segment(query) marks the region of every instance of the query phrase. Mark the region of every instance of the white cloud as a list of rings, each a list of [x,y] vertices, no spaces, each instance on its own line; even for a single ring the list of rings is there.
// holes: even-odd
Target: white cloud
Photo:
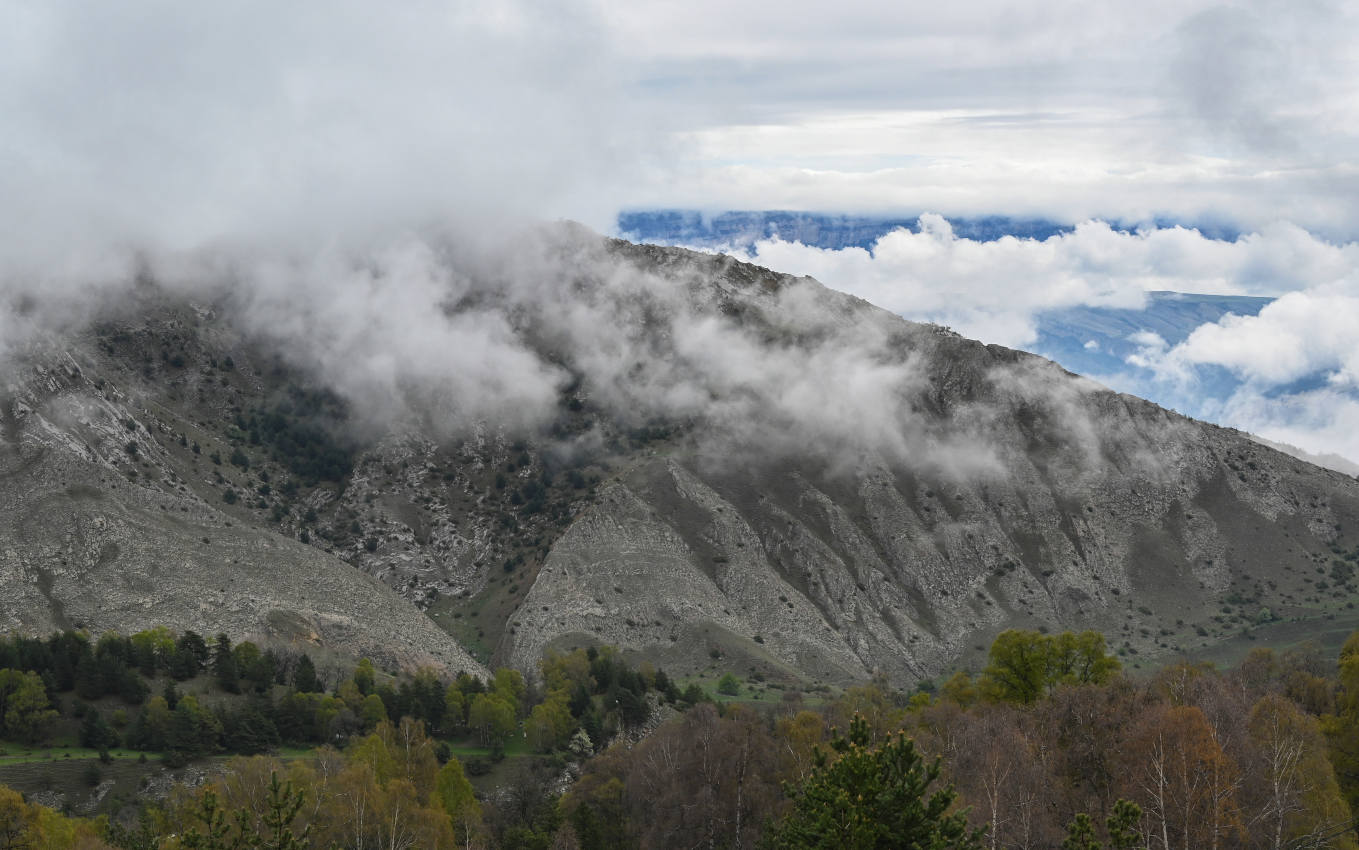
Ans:
[[[570,216],[604,226],[621,202],[616,190],[634,180],[646,159],[668,150],[666,107],[636,100],[622,90],[629,75],[599,17],[585,6],[508,0],[388,5],[349,0],[337,2],[174,4],[148,0],[93,6],[68,0],[11,0],[0,6],[0,198],[0,262],[7,273],[44,274],[53,261],[70,256],[196,248],[223,242],[359,241],[375,233],[391,233],[435,219],[487,219]]]
[[[1312,450],[1359,454],[1346,429],[1359,373],[1359,243],[1333,243],[1282,221],[1233,241],[1211,240],[1193,230],[1177,227],[1127,233],[1094,220],[1046,240],[1005,238],[988,243],[961,238],[936,214],[921,217],[918,232],[899,230],[882,237],[870,251],[856,248],[832,250],[773,240],[756,243],[753,260],[782,271],[809,275],[910,318],[947,325],[970,337],[1021,348],[1035,343],[1038,317],[1046,311],[1076,306],[1141,308],[1149,290],[1281,296],[1256,317],[1227,316],[1197,329],[1175,346],[1149,328],[1133,335],[1136,351],[1126,359],[1134,373],[1098,376],[1104,381],[1148,394],[1194,414]],[[1197,388],[1201,367],[1222,367],[1246,383],[1235,396],[1220,403],[1201,397]]]
[[[1280,216],[1315,231],[1353,239],[1359,232],[1359,59],[1351,48],[1359,36],[1359,15],[1352,3],[1251,0],[1107,4],[974,2],[923,7],[917,4],[746,3],[737,8],[704,1],[681,4],[628,3],[609,17],[655,85],[688,119],[694,146],[685,164],[640,187],[635,206],[671,205],[716,209],[799,209],[909,213],[1046,215],[1064,220],[1228,219],[1253,230]]]
[[[1216,323],[1201,325],[1186,340],[1164,355],[1168,363],[1215,364],[1229,369],[1248,383],[1267,387],[1290,383],[1320,373],[1327,375],[1331,383],[1341,387],[1356,387],[1359,376],[1359,339],[1354,332],[1359,323],[1359,287],[1351,283],[1339,283],[1287,294],[1265,307],[1257,316],[1227,316]]]
[[[986,242],[957,237],[944,219],[931,213],[920,218],[919,233],[901,229],[881,237],[871,252],[856,248],[833,250],[774,240],[756,243],[753,259],[784,272],[806,274],[910,318],[943,324],[985,341],[1021,347],[1035,341],[1035,317],[1043,311],[1078,305],[1141,308],[1148,290],[1227,294],[1274,294],[1328,284],[1359,269],[1359,244],[1336,245],[1311,235],[1293,225],[1281,223],[1231,242],[1210,239],[1184,227],[1153,229],[1132,233],[1114,230],[1105,222],[1091,220],[1045,240],[1007,238]]]

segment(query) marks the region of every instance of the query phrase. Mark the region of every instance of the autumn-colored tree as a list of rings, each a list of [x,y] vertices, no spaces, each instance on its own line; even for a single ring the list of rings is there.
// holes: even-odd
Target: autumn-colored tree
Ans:
[[[1221,847],[1226,839],[1238,836],[1241,830],[1235,795],[1241,779],[1236,764],[1223,751],[1201,711],[1193,706],[1160,705],[1147,713],[1130,736],[1122,751],[1124,788],[1130,797],[1140,802],[1152,826],[1149,838],[1153,847],[1205,850]]]
[[[971,805],[972,822],[986,827],[985,845],[993,850],[1003,847],[1034,847],[1051,838],[1055,824],[1050,824],[1051,795],[1043,793],[1053,784],[1039,760],[1039,749],[1023,729],[1021,711],[1003,704],[982,707],[956,719],[956,748],[946,763],[947,774]]]
[[[779,760],[779,776],[784,781],[799,784],[807,779],[813,767],[816,749],[825,743],[828,730],[826,719],[820,712],[802,709],[795,714],[782,716],[776,720],[774,737],[778,744]]]
[[[34,814],[18,792],[0,785],[0,850],[26,850],[32,843],[31,831],[35,820]]]
[[[842,696],[831,704],[826,711],[828,724],[840,728],[848,728],[855,716],[861,716],[868,725],[872,740],[876,741],[900,727],[904,718],[904,712],[893,703],[882,680],[847,688]]]
[[[706,702],[687,713],[682,719],[651,735],[639,750],[634,769],[625,776],[631,820],[638,825],[642,848],[723,844],[754,845],[766,820],[777,814],[781,796],[775,775],[777,760],[765,720],[751,709],[733,705],[720,715],[716,706]]]
[[[766,821],[780,814],[783,801],[777,778],[780,760],[766,720],[750,708],[731,706],[722,714],[712,703],[702,703],[679,718],[663,725],[632,748],[616,745],[588,762],[580,780],[563,799],[562,808],[582,848],[637,846],[644,848],[666,848],[680,846],[754,846]]]
[[[1149,687],[1151,692],[1175,705],[1191,704],[1195,684],[1202,678],[1216,676],[1216,671],[1213,665],[1207,662],[1193,663],[1183,660],[1159,669],[1152,678]]]
[[[1121,677],[1103,686],[1089,685],[1061,688],[1035,708],[1034,715],[1037,741],[1055,781],[1048,783],[1050,798],[1059,789],[1064,790],[1069,801],[1062,807],[1064,817],[1080,810],[1100,815],[1108,811],[1116,797],[1121,768],[1116,759],[1123,740],[1147,705],[1143,693]]]

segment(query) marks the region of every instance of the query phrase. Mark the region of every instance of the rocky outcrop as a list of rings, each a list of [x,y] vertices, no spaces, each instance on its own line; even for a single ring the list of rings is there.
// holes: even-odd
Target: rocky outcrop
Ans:
[[[430,667],[485,672],[448,634],[382,583],[326,553],[268,529],[242,523],[207,502],[180,476],[161,444],[170,434],[161,417],[149,416],[106,381],[93,385],[71,356],[57,369],[40,365],[12,384],[5,406],[7,427],[0,448],[0,604],[0,629],[41,634],[63,628],[128,632],[156,626],[283,644],[350,659],[365,655],[390,668]]]

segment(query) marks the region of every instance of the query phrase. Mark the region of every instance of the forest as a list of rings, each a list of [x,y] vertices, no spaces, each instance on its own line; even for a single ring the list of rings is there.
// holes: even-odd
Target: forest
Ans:
[[[548,654],[530,675],[503,668],[486,681],[464,673],[446,680],[426,669],[409,676],[378,669],[369,661],[323,671],[305,654],[154,628],[129,637],[71,632],[0,640],[0,736],[7,750],[75,743],[87,747],[92,780],[110,762],[203,767],[203,781],[132,801],[92,818],[51,810],[8,788],[0,792],[0,848],[457,847],[507,848],[822,847],[1056,848],[1359,848],[1350,814],[1359,799],[1359,632],[1331,660],[1309,645],[1282,652],[1258,647],[1232,670],[1181,660],[1147,675],[1129,676],[1098,633],[1002,632],[991,646],[987,668],[901,693],[879,679],[832,693],[771,687],[728,675],[718,683],[684,682],[604,646]]]

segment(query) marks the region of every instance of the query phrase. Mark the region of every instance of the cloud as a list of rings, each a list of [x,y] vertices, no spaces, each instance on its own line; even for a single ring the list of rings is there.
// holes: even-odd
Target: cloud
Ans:
[[[1105,4],[976,2],[928,8],[864,2],[826,8],[810,2],[743,4],[738,11],[706,1],[671,7],[629,3],[609,19],[660,95],[688,114],[689,156],[636,190],[634,207],[813,210],[915,214],[928,209],[952,216],[1033,215],[1065,220],[1226,220],[1252,230],[1280,217],[1340,239],[1359,237],[1359,62],[1351,48],[1359,34],[1359,16],[1350,3],[1261,0]]]
[[[110,257],[245,242],[295,246],[299,240],[343,242],[449,219],[473,221],[562,216],[605,223],[619,204],[615,190],[628,184],[650,156],[667,150],[665,109],[632,99],[620,88],[627,75],[598,16],[585,6],[520,2],[413,3],[391,8],[357,1],[180,5],[144,0],[97,8],[69,0],[17,1],[0,10],[0,114],[6,115],[0,167],[0,265],[6,275],[98,274]]]
[[[551,436],[571,392],[597,414],[601,430],[581,438],[587,447],[619,429],[658,425],[725,464],[798,456],[846,469],[874,458],[958,475],[996,472],[997,462],[981,431],[941,417],[925,400],[944,361],[916,349],[934,335],[929,329],[905,330],[890,314],[802,279],[756,278],[724,257],[618,246],[578,226],[525,227],[490,241],[457,228],[394,234],[351,247],[321,246],[310,251],[236,247],[142,255],[138,275],[91,286],[48,291],[12,289],[0,364],[8,371],[31,361],[44,363],[89,321],[119,315],[167,296],[209,308],[241,337],[247,359],[275,354],[348,400],[353,423],[367,434],[413,430],[437,440],[462,440],[484,427],[572,452],[575,438]]]
[[[649,278],[600,258],[584,258],[591,286],[575,287],[559,273],[563,243],[522,252],[522,220],[567,216],[603,226],[623,203],[771,206],[1099,215],[1142,221],[1168,208],[1188,218],[1214,213],[1259,224],[1258,233],[1224,244],[1175,227],[1123,235],[1094,219],[1053,240],[960,241],[936,215],[922,218],[922,233],[891,233],[869,252],[828,253],[778,242],[759,246],[762,264],[817,277],[905,314],[1013,345],[1033,339],[1035,314],[1066,305],[1137,306],[1149,288],[1212,292],[1309,292],[1353,273],[1354,245],[1310,234],[1351,232],[1359,218],[1353,13],[1342,5],[1245,3],[1220,12],[1206,2],[1100,7],[1060,3],[1020,10],[1001,2],[919,9],[871,3],[749,5],[486,1],[380,7],[355,1],[183,6],[143,0],[98,9],[66,0],[13,0],[0,10],[0,358],[45,331],[79,326],[145,275],[182,294],[230,295],[242,319],[374,409],[424,409],[451,429],[483,416],[530,428],[543,421],[568,374],[543,346],[555,343],[579,359],[598,394],[621,412],[712,415],[737,423],[752,410],[826,432],[827,395],[863,425],[852,437],[901,453],[920,441],[871,402],[915,381],[914,371],[888,369],[879,343],[810,349],[807,374],[775,346],[748,368],[715,352],[751,352],[749,336],[675,302],[673,274]],[[1319,334],[1282,365],[1251,357],[1286,333],[1284,315],[1203,332],[1190,348],[1147,356],[1221,365],[1265,382],[1318,364],[1344,381],[1354,367],[1333,334]],[[671,336],[659,350],[649,325],[659,315]]]
[[[1359,345],[1352,331],[1359,319],[1359,243],[1331,242],[1284,221],[1229,241],[1213,240],[1184,227],[1154,228],[1128,233],[1094,220],[1046,240],[1004,238],[987,243],[958,237],[939,215],[922,215],[916,232],[901,229],[882,237],[870,251],[855,248],[833,250],[774,240],[755,243],[753,260],[793,274],[806,274],[911,319],[947,325],[968,336],[1019,348],[1037,344],[1039,319],[1047,312],[1075,306],[1140,309],[1149,291],[1280,296],[1256,317],[1229,316],[1202,325],[1175,344],[1150,327],[1132,334],[1126,371],[1094,377],[1116,388],[1144,395],[1196,416],[1256,432],[1312,450],[1359,454],[1343,427],[1325,419],[1325,410],[1336,408],[1335,423],[1343,423],[1359,377]],[[1226,369],[1244,384],[1229,398],[1204,392],[1204,368]]]
[[[1070,232],[1041,240],[1009,237],[987,242],[957,237],[943,217],[928,213],[920,218],[917,232],[900,229],[880,238],[871,252],[856,248],[833,250],[774,240],[757,242],[751,258],[776,269],[811,276],[912,319],[948,325],[969,336],[1015,347],[1034,343],[1037,317],[1041,312],[1079,305],[1131,309],[1143,307],[1146,292],[1159,290],[1227,294],[1277,294],[1292,289],[1324,285],[1359,268],[1359,243],[1335,245],[1284,222],[1229,242],[1207,238],[1184,227],[1154,228],[1131,233],[1115,230],[1104,221],[1086,221]]]
[[[1320,0],[1298,3],[1264,0],[1236,5],[1215,5],[1192,13],[1181,22],[1171,37],[1171,60],[1165,67],[1170,109],[1186,129],[1233,154],[1245,154],[1310,163],[1350,158],[1359,115],[1353,103],[1359,68],[1346,45],[1356,30],[1357,17],[1342,4]]]
[[[1359,341],[1353,332],[1359,315],[1359,284],[1344,282],[1286,294],[1264,308],[1257,317],[1228,315],[1218,322],[1200,326],[1184,341],[1162,355],[1168,366],[1210,364],[1225,367],[1249,384],[1268,387],[1291,383],[1320,373],[1337,388],[1359,388]]]

